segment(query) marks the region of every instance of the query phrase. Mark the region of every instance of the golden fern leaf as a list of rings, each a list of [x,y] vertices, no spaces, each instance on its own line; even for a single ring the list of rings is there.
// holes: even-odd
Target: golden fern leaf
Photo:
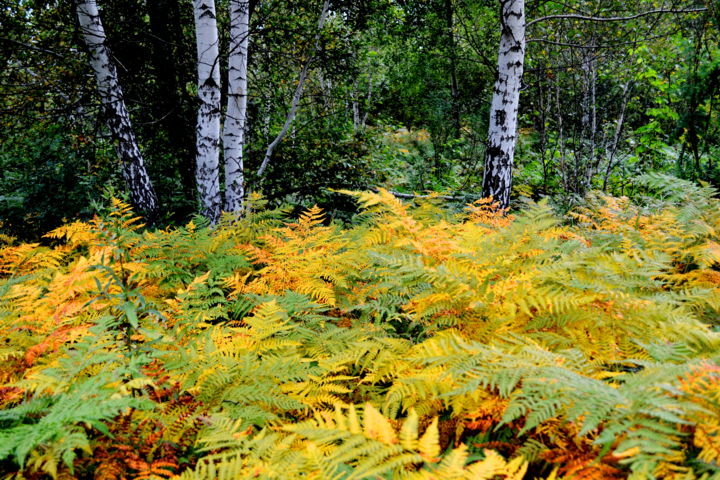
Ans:
[[[439,434],[438,427],[438,418],[434,417],[432,421],[418,441],[418,450],[424,459],[429,462],[436,462],[440,454]]]

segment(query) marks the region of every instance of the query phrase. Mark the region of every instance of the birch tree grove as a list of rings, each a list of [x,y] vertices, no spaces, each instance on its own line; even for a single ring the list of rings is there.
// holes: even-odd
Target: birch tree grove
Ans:
[[[497,75],[494,87],[491,107],[489,128],[482,193],[485,197],[492,196],[502,209],[509,206],[517,131],[519,99],[524,65],[525,45],[525,15],[524,0],[501,0],[501,33],[498,56]]]
[[[118,80],[116,67],[110,57],[110,52],[106,44],[106,36],[95,0],[76,0],[76,11],[82,36],[90,54],[90,64],[94,72],[100,98],[107,117],[107,123],[116,146],[117,153],[122,163],[122,172],[133,204],[146,213],[148,220],[152,222],[158,214],[158,201],[133,130],[131,120],[124,101],[123,92]]]
[[[229,4],[230,22],[230,49],[228,63],[228,74],[227,107],[223,133],[225,176],[225,212],[235,212],[241,210],[244,193],[244,177],[243,152],[247,119],[247,75],[250,7],[249,1],[239,0],[231,0]]]
[[[499,0],[19,0],[7,1],[0,10],[0,238],[35,239],[70,220],[91,217],[105,185],[120,183],[137,212],[157,227],[185,224],[199,214],[212,228],[226,212],[228,223],[249,222],[261,206],[288,208],[291,217],[312,204],[325,210],[328,218],[351,222],[358,209],[354,201],[337,191],[384,189],[405,200],[441,193],[438,199],[453,204],[492,196],[503,213],[522,206],[520,199],[548,198],[567,209],[584,202],[596,190],[629,198],[644,191],[635,177],[656,172],[720,186],[720,0],[557,1]]]
[[[215,4],[214,0],[193,0],[196,33],[198,85],[198,96],[200,103],[197,118],[197,129],[196,178],[204,216],[214,223],[220,218],[221,200],[219,182],[219,159],[220,137],[221,103],[219,56],[219,44]]]

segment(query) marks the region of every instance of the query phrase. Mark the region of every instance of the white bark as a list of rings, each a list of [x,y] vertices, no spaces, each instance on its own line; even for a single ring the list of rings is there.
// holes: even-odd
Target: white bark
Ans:
[[[374,82],[372,65],[369,63],[369,69],[368,90],[366,100],[365,110],[360,126],[363,131],[366,126],[372,102],[373,92],[373,84]]]
[[[228,64],[228,78],[227,107],[223,133],[225,172],[225,212],[236,212],[242,209],[244,193],[244,179],[243,152],[247,119],[247,72],[249,33],[249,0],[230,0],[229,4],[230,22],[230,50]]]
[[[608,162],[603,181],[603,191],[606,192],[610,176],[615,166],[615,156],[617,152],[624,125],[626,111],[630,98],[630,94],[632,87],[631,82],[627,82],[623,87],[623,92],[621,108],[614,133],[612,146],[607,150],[608,158]]]
[[[219,59],[219,46],[215,4],[214,0],[193,0],[196,32],[198,81],[198,97],[200,101],[197,119],[197,130],[196,177],[204,215],[214,224],[219,219],[221,204],[219,181],[219,161],[221,101]]]
[[[310,65],[315,55],[319,51],[321,34],[329,9],[329,0],[325,0],[318,24],[317,32],[315,38],[314,51],[310,54],[301,71],[295,93],[292,100],[291,108],[286,117],[286,120],[280,132],[268,147],[263,161],[257,173],[257,177],[262,177],[274,151],[278,144],[282,141],[295,118],[309,70]]]
[[[351,99],[353,118],[353,127],[356,132],[360,129],[360,109],[358,97],[359,95],[359,83],[360,79],[358,75],[353,84],[353,87],[351,93]]]
[[[351,94],[353,114],[353,124],[355,132],[364,131],[366,126],[372,102],[374,80],[372,60],[369,57],[367,64],[368,85],[367,89],[367,93],[365,97],[364,113],[361,116],[361,108],[359,99],[360,93],[359,89],[360,81],[360,76],[355,80]]]
[[[491,196],[503,208],[508,208],[512,183],[512,173],[516,141],[519,98],[524,65],[525,43],[525,25],[524,0],[500,0],[502,29],[499,48],[497,78],[495,83],[490,115],[490,121],[483,182],[483,196]]]
[[[323,98],[323,104],[328,112],[332,107],[332,101],[331,103],[333,85],[331,80],[329,79],[326,80],[322,74],[322,72],[319,72],[318,79]]]
[[[82,35],[90,53],[90,64],[94,71],[100,98],[107,116],[108,127],[116,144],[116,150],[122,163],[123,176],[130,193],[131,202],[138,208],[146,213],[150,221],[154,220],[158,212],[158,201],[145,166],[144,160],[137,143],[118,79],[116,67],[110,58],[110,52],[106,44],[106,37],[95,0],[76,0],[76,10]]]

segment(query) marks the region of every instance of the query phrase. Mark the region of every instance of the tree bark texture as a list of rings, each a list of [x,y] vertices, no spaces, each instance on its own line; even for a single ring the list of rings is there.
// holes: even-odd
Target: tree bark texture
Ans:
[[[106,44],[106,37],[95,0],[76,0],[75,5],[81,32],[90,54],[90,64],[94,72],[100,98],[107,117],[107,123],[116,146],[117,153],[122,163],[123,176],[130,194],[131,202],[139,209],[144,212],[151,223],[158,215],[158,201],[133,130],[131,120],[124,101],[123,92],[119,82],[115,64],[111,61],[109,49]]]
[[[214,0],[193,0],[196,32],[198,84],[198,98],[200,102],[197,118],[196,153],[196,179],[204,216],[214,224],[220,219],[221,201],[219,183],[219,159],[220,137],[221,102],[219,56],[219,45],[215,4]]]
[[[227,107],[223,133],[225,172],[225,212],[236,212],[242,209],[244,193],[244,179],[243,152],[247,119],[247,75],[249,32],[250,9],[249,0],[230,0],[229,6],[230,20],[230,49],[228,63],[228,78]]]
[[[524,65],[525,43],[525,25],[524,0],[500,0],[501,10],[501,24],[502,28],[499,49],[497,78],[495,83],[490,114],[488,141],[486,153],[482,195],[486,197],[491,196],[499,203],[500,208],[508,208],[512,183],[512,171],[514,163],[514,153],[516,144],[519,98]]]

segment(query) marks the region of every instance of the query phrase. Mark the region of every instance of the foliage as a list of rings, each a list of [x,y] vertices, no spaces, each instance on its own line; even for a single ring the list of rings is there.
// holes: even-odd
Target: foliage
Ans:
[[[641,203],[597,194],[563,222],[545,203],[532,204],[513,215],[505,215],[486,199],[470,204],[463,213],[442,209],[434,197],[405,204],[388,192],[344,192],[357,200],[364,213],[346,228],[328,222],[316,207],[291,221],[281,211],[265,211],[256,197],[243,218],[225,217],[213,231],[194,223],[167,230],[145,231],[126,203],[115,199],[92,221],[70,223],[47,234],[53,246],[25,243],[1,247],[0,255],[0,397],[0,478],[321,478],[684,479],[717,477],[719,472],[718,319],[720,205],[713,190],[655,174],[641,179],[646,196]]]
[[[114,169],[105,161],[97,161],[91,166],[87,160],[94,150],[104,150],[107,155],[112,156],[104,142],[94,142],[78,127],[49,122],[41,122],[19,133],[7,132],[0,149],[0,232],[24,240],[36,240],[44,233],[72,219],[88,219],[92,216],[91,199],[99,196],[103,188],[118,180],[114,177]],[[58,199],[62,199],[63,209],[57,209]],[[72,135],[67,135],[67,128],[73,129]]]

